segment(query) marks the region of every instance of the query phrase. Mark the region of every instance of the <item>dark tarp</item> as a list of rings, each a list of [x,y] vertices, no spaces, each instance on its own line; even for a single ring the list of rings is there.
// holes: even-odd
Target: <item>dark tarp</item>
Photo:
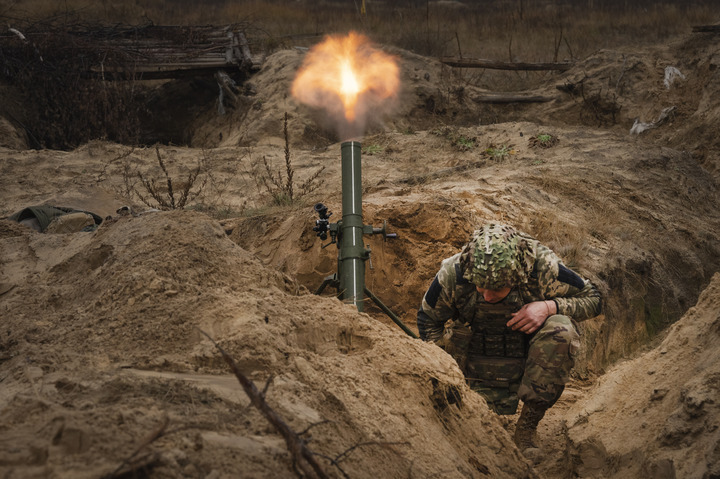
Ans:
[[[61,216],[72,213],[86,213],[93,217],[95,224],[95,228],[102,223],[103,219],[99,216],[90,212],[71,208],[46,205],[29,206],[7,218],[19,222],[23,222],[26,220],[36,220],[41,232],[45,232],[47,228],[54,219]]]

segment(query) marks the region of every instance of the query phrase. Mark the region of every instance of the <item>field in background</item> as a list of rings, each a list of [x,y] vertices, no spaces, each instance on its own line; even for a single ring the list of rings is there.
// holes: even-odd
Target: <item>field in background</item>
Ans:
[[[148,23],[194,25],[243,23],[263,37],[270,48],[308,45],[324,34],[343,33],[352,30],[363,32],[379,43],[390,44],[424,55],[458,55],[506,61],[559,61],[583,58],[600,49],[628,45],[662,41],[680,33],[687,33],[693,25],[718,23],[717,0],[684,1],[618,0],[530,0],[440,1],[415,0],[381,1],[366,0],[363,14],[362,0],[326,1],[134,0],[67,0],[60,2],[53,0],[2,0],[0,4],[0,20],[17,28],[53,18],[65,21],[69,18],[85,21],[136,25]]]
[[[100,37],[114,38],[118,26],[169,25],[233,25],[246,33],[253,53],[261,54],[294,47],[308,47],[329,34],[359,30],[381,45],[393,45],[427,57],[446,56],[522,62],[553,62],[584,59],[601,49],[634,48],[667,43],[673,36],[687,34],[694,25],[708,25],[720,20],[712,8],[719,0],[680,1],[544,0],[429,1],[425,0],[370,1],[346,0],[341,2],[261,0],[238,1],[222,0],[99,0],[0,0],[0,30],[10,45],[26,45],[19,51],[0,48],[1,79],[16,89],[6,98],[32,98],[32,108],[17,102],[0,105],[0,116],[10,117],[27,132],[32,147],[71,149],[92,138],[106,138],[128,144],[187,141],[182,134],[169,137],[142,132],[143,118],[149,117],[144,88],[136,88],[136,82],[98,83],[78,72],[90,64],[106,66],[125,61],[121,51],[116,59],[99,48],[93,51]],[[442,72],[461,78],[461,83],[497,92],[530,91],[553,72],[447,68]],[[26,33],[32,41],[22,44],[12,30]],[[615,111],[615,100],[610,99],[610,111]],[[82,35],[66,35],[71,30]],[[218,93],[212,82],[213,97]]]

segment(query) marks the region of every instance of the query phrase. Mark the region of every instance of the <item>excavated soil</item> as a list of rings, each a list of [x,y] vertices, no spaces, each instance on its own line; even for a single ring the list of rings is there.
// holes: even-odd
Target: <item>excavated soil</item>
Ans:
[[[0,221],[0,469],[2,477],[290,477],[297,471],[283,438],[252,405],[207,334],[221,346],[264,394],[268,404],[304,439],[330,477],[661,477],[711,478],[720,475],[717,349],[720,293],[719,141],[714,130],[720,111],[719,46],[712,35],[696,34],[655,48],[599,52],[563,73],[535,75],[527,91],[553,100],[541,103],[487,104],[493,85],[474,86],[434,60],[393,49],[401,64],[403,89],[396,114],[371,124],[362,141],[363,221],[397,234],[398,238],[366,237],[372,253],[365,284],[414,331],[416,309],[441,260],[457,251],[478,224],[490,220],[508,221],[548,244],[572,267],[596,283],[604,294],[603,315],[581,324],[583,344],[572,383],[538,428],[543,457],[535,464],[525,459],[510,441],[515,418],[494,416],[480,397],[468,389],[454,361],[436,346],[410,338],[370,302],[362,313],[334,298],[332,289],[319,296],[311,293],[336,269],[337,248],[315,237],[313,203],[324,202],[341,219],[340,140],[320,114],[295,103],[287,91],[303,53],[293,49],[273,54],[222,116],[214,99],[183,123],[177,115],[162,128],[180,129],[191,145],[158,147],[176,187],[200,164],[202,170],[194,189],[204,188],[184,211],[149,211],[134,191],[144,193],[136,172],[165,182],[153,148],[134,148],[97,140],[70,152],[23,150],[23,131],[3,120],[0,157],[1,214],[5,217],[27,206],[44,203],[86,209],[107,218],[95,233],[41,234],[7,220]],[[318,188],[288,206],[276,206],[261,180],[266,168],[284,172],[283,113],[289,112],[290,152],[298,184],[317,175]],[[669,118],[637,136],[629,132],[635,122],[652,123],[668,107],[674,107]],[[686,77],[666,87],[664,74],[671,65]],[[538,145],[537,136],[547,133],[559,140],[546,148]],[[115,210],[129,204],[136,214],[121,217]]]

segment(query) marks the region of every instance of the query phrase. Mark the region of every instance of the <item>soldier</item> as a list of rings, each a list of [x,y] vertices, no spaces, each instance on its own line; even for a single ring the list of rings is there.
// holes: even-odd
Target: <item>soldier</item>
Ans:
[[[579,336],[575,322],[591,318],[600,314],[601,300],[599,292],[592,284],[564,265],[554,252],[528,235],[503,224],[488,224],[473,233],[470,240],[458,254],[444,260],[424,298],[416,320],[422,340],[435,342],[455,358],[471,388],[484,396],[493,410],[500,414],[515,414],[520,398],[524,404],[515,431],[514,440],[521,451],[536,447],[534,437],[538,424],[548,410],[559,398],[569,377],[579,345]]]

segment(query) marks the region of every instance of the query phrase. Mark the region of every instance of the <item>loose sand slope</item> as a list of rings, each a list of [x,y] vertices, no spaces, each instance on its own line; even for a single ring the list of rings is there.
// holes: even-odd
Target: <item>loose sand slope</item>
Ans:
[[[220,226],[203,215],[181,212],[152,214],[105,224],[96,234],[48,235],[7,232],[2,245],[15,262],[32,263],[42,272],[32,273],[3,298],[3,317],[12,321],[3,337],[1,468],[11,476],[97,477],[115,470],[167,416],[169,420],[163,436],[140,452],[150,470],[166,477],[202,477],[216,470],[222,477],[267,477],[292,475],[292,466],[283,442],[240,392],[214,348],[197,330],[202,328],[234,356],[242,370],[262,386],[268,384],[267,400],[297,432],[311,428],[306,437],[315,453],[339,460],[341,469],[354,477],[427,476],[464,477],[483,474],[495,477],[528,477],[533,475],[483,401],[467,389],[455,364],[436,347],[416,341],[333,300],[312,296],[287,277],[271,270],[226,238]],[[332,476],[341,472],[321,459]]]
[[[707,478],[720,476],[720,352],[717,347],[720,342],[720,275],[716,275],[695,306],[670,329],[667,336],[658,347],[636,359],[625,362],[607,372],[588,393],[586,398],[573,406],[568,413],[568,433],[573,464],[581,477],[600,477]]]

